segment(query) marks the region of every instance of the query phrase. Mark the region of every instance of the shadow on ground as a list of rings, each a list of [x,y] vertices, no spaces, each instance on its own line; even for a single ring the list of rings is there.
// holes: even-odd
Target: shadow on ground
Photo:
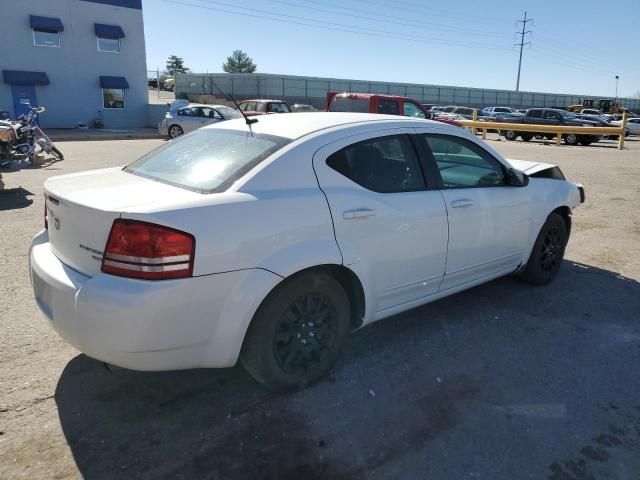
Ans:
[[[15,188],[6,188],[0,192],[0,211],[5,210],[10,210],[24,208],[29,206],[33,203],[33,199],[29,198],[35,194],[21,187]]]
[[[636,318],[640,309],[640,283],[615,273],[567,261],[553,285],[534,288],[508,277],[380,322],[353,334],[348,348],[330,377],[302,392],[283,396],[267,392],[239,368],[143,374],[126,370],[109,371],[100,363],[80,354],[67,365],[58,382],[55,396],[62,428],[81,474],[87,479],[118,478],[306,479],[407,478],[547,478],[558,480],[617,478],[615,471],[640,471],[640,400],[639,382],[628,381],[640,359],[640,329]]]

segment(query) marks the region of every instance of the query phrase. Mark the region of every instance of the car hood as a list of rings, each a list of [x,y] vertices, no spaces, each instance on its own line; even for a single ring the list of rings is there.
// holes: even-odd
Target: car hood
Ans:
[[[516,169],[521,171],[528,175],[531,175],[538,172],[551,168],[555,167],[555,165],[546,163],[538,162],[534,162],[521,160],[511,159],[506,160]]]

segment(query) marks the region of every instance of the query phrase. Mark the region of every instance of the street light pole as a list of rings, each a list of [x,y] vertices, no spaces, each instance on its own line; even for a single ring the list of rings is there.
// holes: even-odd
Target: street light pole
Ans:
[[[615,98],[617,104],[618,92],[618,87],[619,75],[617,75],[615,77],[616,81],[615,94]]]

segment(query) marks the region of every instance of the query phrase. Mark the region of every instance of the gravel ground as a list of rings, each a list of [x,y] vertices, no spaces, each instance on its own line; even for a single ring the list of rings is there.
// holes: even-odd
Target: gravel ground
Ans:
[[[67,159],[61,163],[4,174],[7,191],[0,193],[0,328],[0,478],[84,478],[341,479],[544,479],[559,480],[640,479],[640,324],[640,140],[629,140],[625,152],[602,146],[572,147],[505,141],[490,143],[508,157],[558,163],[569,178],[585,184],[588,202],[576,210],[567,260],[554,284],[536,289],[507,277],[380,322],[355,333],[338,365],[327,379],[302,392],[280,397],[264,390],[239,368],[158,373],[111,370],[66,345],[50,328],[36,307],[29,283],[27,251],[31,237],[43,226],[42,182],[51,175],[127,163],[163,142],[157,139],[110,142],[59,142]]]

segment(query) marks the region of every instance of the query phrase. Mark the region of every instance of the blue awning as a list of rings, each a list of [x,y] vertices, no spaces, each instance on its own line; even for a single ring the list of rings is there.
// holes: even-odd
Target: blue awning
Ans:
[[[32,29],[36,30],[40,30],[52,32],[60,32],[64,31],[64,26],[59,18],[38,16],[34,15],[30,15],[30,25]]]
[[[100,84],[101,88],[125,89],[129,89],[129,85],[125,77],[109,76],[100,76]]]
[[[111,25],[101,24],[95,23],[95,33],[97,37],[112,39],[116,39],[125,38],[125,35],[121,27],[116,25]]]
[[[3,70],[4,82],[11,85],[49,85],[50,83],[47,74],[43,72],[19,71]]]

